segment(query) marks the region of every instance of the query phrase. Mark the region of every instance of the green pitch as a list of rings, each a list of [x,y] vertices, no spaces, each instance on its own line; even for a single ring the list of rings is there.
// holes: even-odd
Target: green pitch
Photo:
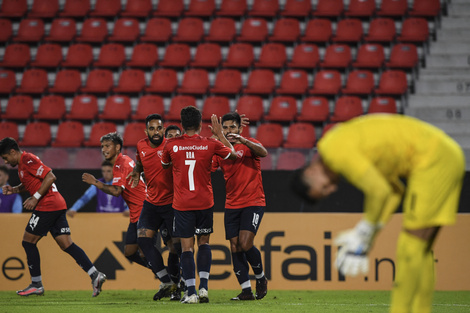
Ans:
[[[270,290],[265,298],[259,301],[229,301],[230,298],[237,295],[239,291],[225,290],[209,290],[210,304],[185,305],[165,299],[160,301],[152,301],[154,291],[146,290],[127,290],[121,291],[105,290],[96,298],[91,298],[91,291],[46,291],[44,296],[32,296],[24,298],[17,296],[14,291],[8,292],[4,291],[0,292],[0,312],[4,313],[17,312],[25,313],[85,312],[89,313],[102,312],[185,312],[198,313],[217,312],[217,313],[244,311],[279,313],[295,312],[350,313],[378,313],[388,312],[390,296],[389,291],[280,291]],[[446,292],[435,292],[432,313],[449,313],[470,312],[470,291]]]

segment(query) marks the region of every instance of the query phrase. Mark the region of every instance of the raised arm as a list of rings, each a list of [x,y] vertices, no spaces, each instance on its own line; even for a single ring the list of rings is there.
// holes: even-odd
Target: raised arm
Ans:
[[[116,197],[120,196],[123,190],[122,187],[112,185],[108,185],[98,180],[92,175],[88,173],[84,173],[82,176],[82,181],[91,185],[95,186],[99,189],[108,194],[112,195]]]

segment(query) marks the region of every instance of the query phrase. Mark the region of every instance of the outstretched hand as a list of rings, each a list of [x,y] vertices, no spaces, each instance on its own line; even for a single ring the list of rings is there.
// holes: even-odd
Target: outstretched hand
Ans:
[[[82,181],[91,185],[93,185],[95,183],[96,179],[92,174],[87,173],[83,173],[82,177]]]
[[[220,119],[214,114],[212,114],[211,119],[211,125],[209,125],[210,128],[212,132],[212,134],[218,138],[222,138],[219,136],[223,136],[221,117]]]
[[[133,188],[137,187],[138,184],[140,179],[140,174],[136,172],[132,171],[126,176],[126,180],[128,180],[129,185]]]

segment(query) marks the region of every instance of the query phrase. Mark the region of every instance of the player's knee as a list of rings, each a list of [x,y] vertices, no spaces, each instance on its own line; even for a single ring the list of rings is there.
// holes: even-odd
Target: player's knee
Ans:
[[[240,245],[241,250],[245,252],[249,250],[253,247],[253,242],[251,241],[244,241],[239,243]]]

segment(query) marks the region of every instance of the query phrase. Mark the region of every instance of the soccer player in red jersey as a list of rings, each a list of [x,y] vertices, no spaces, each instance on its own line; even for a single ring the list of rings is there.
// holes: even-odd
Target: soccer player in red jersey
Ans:
[[[182,292],[174,290],[180,279],[179,259],[177,249],[182,250],[178,239],[175,243],[172,238],[173,212],[172,204],[173,200],[173,179],[171,171],[163,169],[160,162],[164,145],[166,141],[164,137],[165,129],[162,118],[159,114],[151,114],[145,119],[147,137],[137,142],[136,165],[133,170],[128,176],[133,187],[137,186],[143,171],[147,185],[147,194],[137,226],[138,237],[137,241],[149,264],[162,282],[160,289],[154,296],[155,301],[171,294],[171,300],[180,300]],[[168,267],[168,272],[164,265],[162,255],[155,246],[153,238],[160,227],[162,238],[169,248]]]
[[[31,196],[24,201],[23,205],[26,210],[34,210],[24,232],[22,244],[27,256],[27,260],[32,282],[28,287],[16,293],[21,296],[44,295],[44,288],[42,283],[39,252],[37,245],[39,240],[50,232],[61,249],[71,255],[82,269],[90,275],[93,288],[93,297],[98,296],[107,276],[96,269],[84,251],[72,241],[70,229],[66,217],[66,204],[64,199],[58,191],[55,184],[56,178],[49,167],[42,163],[39,157],[21,150],[14,138],[6,137],[0,141],[0,154],[6,163],[14,167],[18,165],[18,172],[21,184],[13,187],[9,185],[3,187],[3,194],[10,194],[28,191]]]
[[[210,179],[212,158],[215,154],[225,159],[235,159],[236,155],[232,145],[223,137],[221,124],[216,116],[212,115],[212,132],[217,135],[221,140],[203,137],[199,135],[202,123],[201,111],[192,106],[181,109],[181,121],[185,134],[179,137],[168,140],[164,147],[161,161],[164,168],[168,168],[172,165],[174,192],[173,206],[174,210],[174,236],[180,238],[182,247],[181,263],[183,270],[183,274],[187,287],[187,294],[182,298],[182,303],[189,303],[208,302],[208,282],[212,257],[209,242],[210,235],[213,231],[213,193]],[[195,234],[197,237],[198,249],[197,263],[200,280],[199,291],[199,298],[196,292],[194,250]]]
[[[225,226],[226,238],[230,243],[232,255],[233,269],[242,288],[242,292],[231,300],[254,300],[255,296],[252,293],[248,270],[249,262],[256,277],[256,299],[262,299],[267,293],[267,280],[264,274],[260,252],[254,245],[254,239],[262,219],[266,205],[261,173],[260,162],[260,157],[266,157],[268,153],[261,143],[255,139],[241,136],[243,128],[241,117],[237,112],[225,114],[222,118],[223,135],[228,139],[235,149],[237,156],[237,160],[225,160],[217,156],[213,160],[213,168],[214,172],[220,165],[226,182],[226,197],[224,222]]]

